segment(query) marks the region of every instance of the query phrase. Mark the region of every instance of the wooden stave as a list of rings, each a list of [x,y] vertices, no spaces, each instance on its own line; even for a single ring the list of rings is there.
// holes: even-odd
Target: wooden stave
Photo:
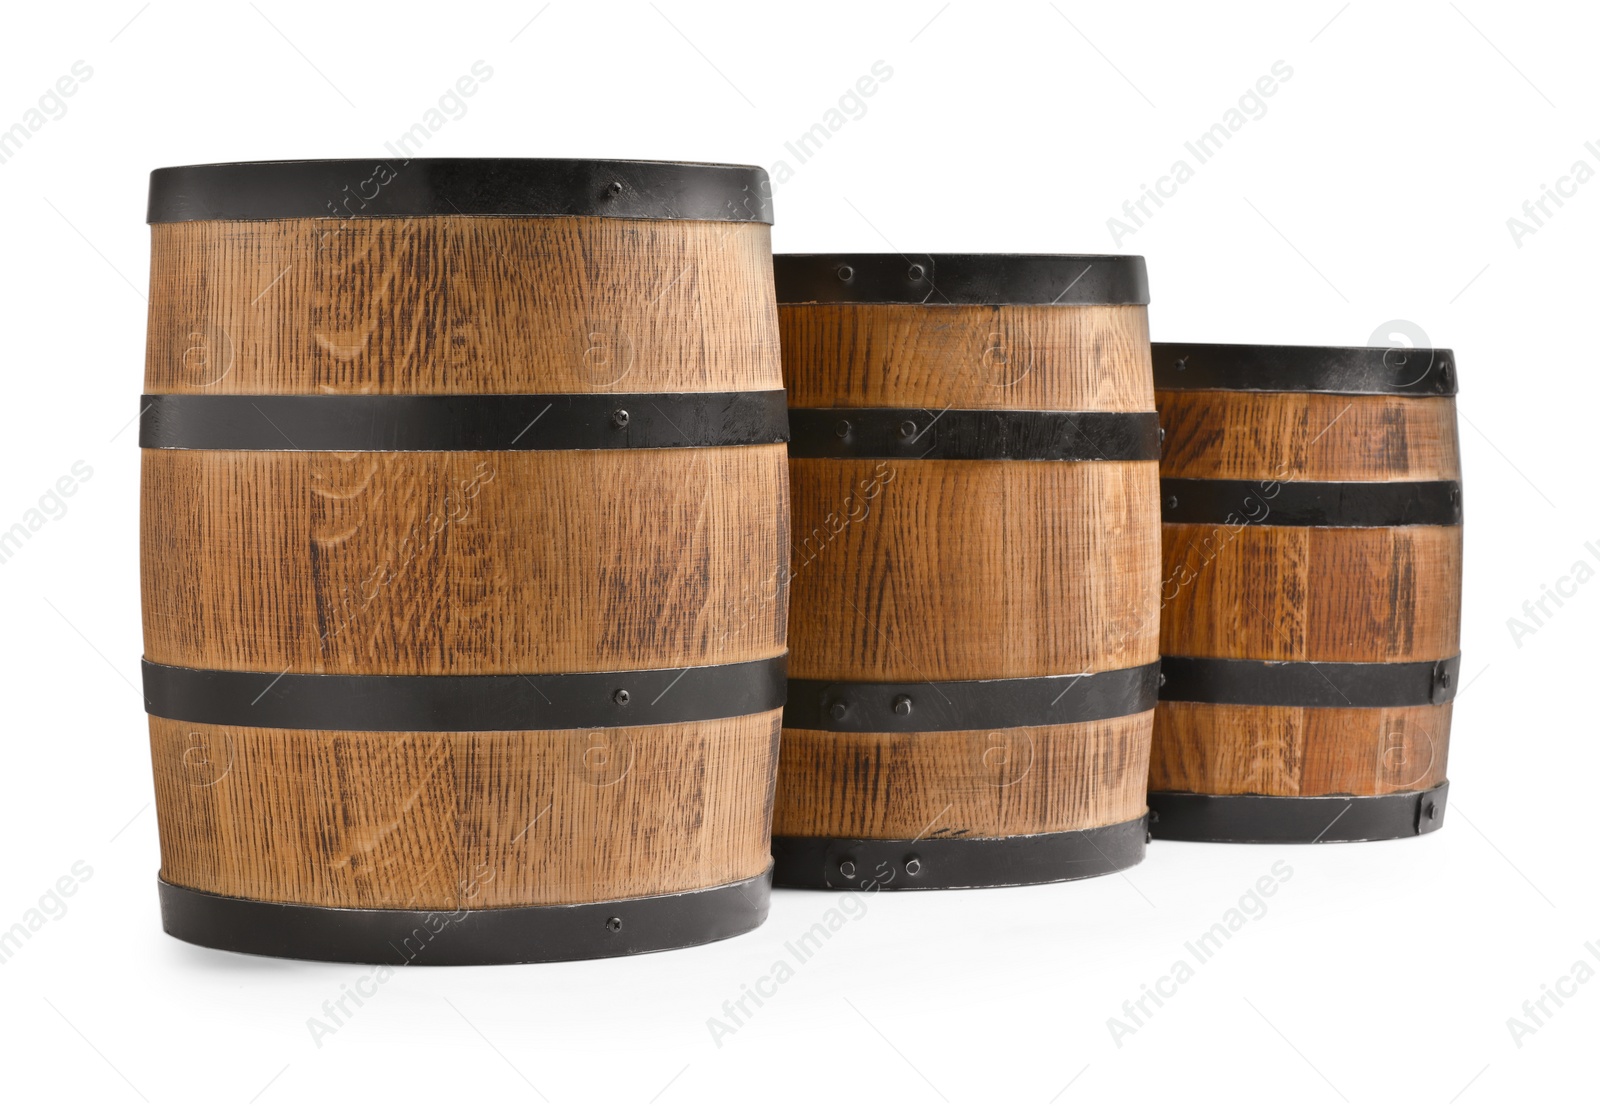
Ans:
[[[147,450],[143,462],[146,509],[142,519],[147,660],[190,668],[398,675],[527,673],[660,668],[756,660],[784,653],[785,621],[781,559],[787,544],[787,463],[782,445],[706,449],[352,454]],[[649,546],[629,539],[654,527],[665,531],[701,565],[726,577],[721,589],[687,571],[678,574],[672,599],[656,600],[649,588],[658,575]],[[521,580],[510,633],[484,627],[486,597],[473,579],[506,563],[544,565],[539,578]],[[586,583],[589,563],[605,563],[634,590],[622,600]],[[387,628],[417,620],[416,603],[427,602],[434,638],[396,641]],[[561,509],[587,488],[613,489],[592,511]],[[233,598],[230,581],[257,580],[258,609]],[[536,532],[539,517],[559,513],[565,523],[559,531]],[[210,534],[242,534],[246,540],[224,549]],[[408,579],[433,588],[426,596],[399,590]],[[189,555],[169,560],[163,551],[176,541]],[[611,621],[629,628],[630,637],[603,630]],[[405,516],[387,506],[393,501],[408,505]]]
[[[151,287],[145,392],[186,394],[332,394],[573,393],[765,390],[782,388],[770,258],[770,228],[760,223],[445,216],[432,218],[288,219],[259,223],[193,222],[153,225]],[[394,300],[402,280],[423,288],[410,302]],[[728,332],[708,336],[707,329],[725,320]]]
[[[609,901],[711,888],[758,876],[770,866],[767,838],[781,714],[775,711],[708,722],[589,730],[367,733],[208,725],[151,717],[150,726],[165,881],[232,897],[333,908],[460,910]],[[618,825],[649,825],[650,834],[618,835]]]

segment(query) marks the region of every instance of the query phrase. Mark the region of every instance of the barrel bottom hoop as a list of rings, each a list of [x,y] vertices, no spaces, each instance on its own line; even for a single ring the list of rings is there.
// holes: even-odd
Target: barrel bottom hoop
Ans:
[[[785,728],[855,733],[911,733],[1062,725],[1137,714],[1155,708],[1161,664],[1156,662],[1147,665],[1082,674],[998,679],[886,683],[789,679],[783,722]]]
[[[464,910],[359,909],[289,904],[219,895],[159,881],[163,927],[169,935],[193,944],[233,952],[307,960],[376,964],[453,966],[551,962],[624,956],[695,946],[740,935],[758,927],[768,915],[772,867],[753,878],[700,890],[603,902]]]
[[[774,836],[774,883],[780,887],[825,890],[939,890],[1019,886],[1069,881],[1117,872],[1135,866],[1144,858],[1148,836],[1145,817],[1083,830],[991,838],[950,838],[907,840]]]
[[[1302,844],[1388,840],[1416,836],[1435,831],[1443,825],[1449,781],[1430,789],[1377,796],[1336,795],[1316,796],[1212,795],[1181,792],[1151,792],[1148,798],[1152,836],[1165,840],[1247,843]]]
[[[1161,661],[1160,700],[1248,706],[1348,708],[1373,708],[1438,705],[1452,701],[1460,687],[1460,655],[1433,661],[1377,663],[1309,661],[1271,661],[1248,659],[1164,655]]]

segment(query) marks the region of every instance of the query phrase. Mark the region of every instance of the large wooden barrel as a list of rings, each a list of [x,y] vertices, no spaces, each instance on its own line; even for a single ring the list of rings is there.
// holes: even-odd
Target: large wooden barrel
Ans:
[[[367,962],[480,963],[606,956],[696,944],[752,929],[767,913],[771,798],[783,692],[788,506],[784,419],[764,175],[758,168],[633,162],[411,160],[241,164],[158,170],[151,180],[153,239],[142,484],[144,671],[162,850],[161,896],[167,932],[199,944],[256,953]]]
[[[790,676],[774,821],[776,881],[793,887],[892,889],[998,886],[1074,879],[1137,864],[1146,846],[1144,778],[1157,681],[1158,435],[1150,379],[1145,266],[1138,257],[958,255],[780,255],[775,261],[786,385],[789,391],[794,509]]]
[[[1163,538],[1162,686],[1149,777],[1153,834],[1191,840],[1301,842],[1389,839],[1430,832],[1443,823],[1452,701],[1458,689],[1462,540],[1454,358],[1450,350],[1156,344],[1156,399],[1166,437],[1161,467]]]

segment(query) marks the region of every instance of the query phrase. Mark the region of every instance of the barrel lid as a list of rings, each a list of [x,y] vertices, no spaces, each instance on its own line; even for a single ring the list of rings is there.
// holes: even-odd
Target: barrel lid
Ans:
[[[1158,390],[1200,390],[1449,396],[1457,393],[1454,353],[1448,348],[1283,346],[1228,344],[1152,343],[1155,386]]]
[[[493,158],[360,159],[244,162],[158,168],[151,173],[147,222],[437,216],[574,216],[772,223],[770,185],[766,172],[757,166],[704,163],[606,160]]]
[[[825,303],[958,305],[1148,305],[1149,296],[1145,259],[1137,255],[831,253],[827,254],[777,254],[774,259],[777,300],[782,304]]]

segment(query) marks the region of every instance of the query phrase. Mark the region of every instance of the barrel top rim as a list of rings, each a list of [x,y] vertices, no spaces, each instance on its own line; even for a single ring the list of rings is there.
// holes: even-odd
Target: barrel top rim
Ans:
[[[1152,340],[1152,349],[1196,350],[1201,351],[1270,351],[1279,356],[1330,354],[1358,355],[1383,354],[1395,349],[1400,349],[1410,352],[1454,355],[1451,347],[1413,347],[1338,345],[1253,343],[1202,343],[1159,341]]]
[[[1450,347],[1359,346],[1152,342],[1151,351],[1157,391],[1236,391],[1392,395],[1419,397],[1457,395],[1456,355]]]
[[[762,166],[746,163],[661,159],[601,158],[438,157],[399,159],[406,164],[428,164],[451,163],[494,165],[500,163],[642,165],[723,168],[761,170]],[[388,160],[383,158],[307,158],[303,159],[258,159],[214,162],[188,163],[156,167],[151,174],[180,170],[231,168],[242,167],[323,165],[328,166],[363,165]]]
[[[752,164],[651,159],[379,156],[369,158],[252,160],[163,166],[151,170],[147,222],[246,221],[305,218],[421,217],[443,215],[522,217],[592,216],[617,218],[772,223],[771,184],[764,168]]]
[[[903,253],[892,251],[850,251],[840,252],[818,251],[785,251],[774,254],[775,258],[794,258],[798,259],[825,258],[829,259],[848,258],[889,261],[931,257],[938,259],[1038,259],[1144,261],[1143,255],[1129,254],[1038,251],[944,251],[928,254]]]
[[[944,253],[819,252],[775,254],[774,259],[777,299],[780,304],[859,304],[1089,306],[1148,305],[1149,293],[1145,260],[1141,255],[1073,253],[955,252]]]

